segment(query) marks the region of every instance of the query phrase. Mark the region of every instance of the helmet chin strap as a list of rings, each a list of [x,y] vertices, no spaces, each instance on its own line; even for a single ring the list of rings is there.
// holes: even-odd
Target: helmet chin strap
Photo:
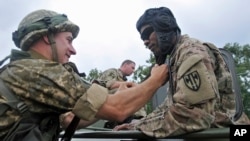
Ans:
[[[179,39],[180,34],[178,30],[177,31],[173,31],[165,33],[163,32],[159,32],[157,33],[159,45],[161,52],[159,54],[155,54],[156,61],[159,65],[160,64],[166,63],[165,62],[167,55],[171,55],[175,49],[175,46]]]
[[[52,52],[52,60],[56,62],[59,62],[58,57],[58,55],[56,45],[54,38],[54,34],[49,32],[48,35],[49,44],[50,44]]]
[[[158,40],[159,46],[161,50],[161,54],[167,54],[169,55],[172,51],[175,45],[174,41],[173,41],[177,31],[171,30],[173,31],[165,32],[156,32]]]

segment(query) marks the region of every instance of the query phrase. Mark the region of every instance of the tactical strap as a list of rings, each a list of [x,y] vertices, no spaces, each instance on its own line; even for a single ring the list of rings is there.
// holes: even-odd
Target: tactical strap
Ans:
[[[53,61],[58,62],[59,62],[58,58],[58,54],[55,41],[54,38],[54,33],[53,35],[52,31],[49,30],[48,37],[49,43],[51,47],[52,51],[52,53]]]
[[[0,66],[8,59],[10,58],[10,55],[6,56],[3,60],[0,61]]]
[[[233,89],[235,96],[236,107],[236,111],[234,115],[233,120],[236,121],[240,118],[244,110],[244,106],[242,100],[240,86],[238,80],[238,78],[236,72],[235,65],[235,61],[233,57],[231,52],[223,48],[218,48],[220,53],[222,56],[228,68],[230,73],[231,73],[232,79],[232,83]],[[203,44],[211,48],[217,48],[217,47],[210,43],[205,43]]]
[[[74,116],[74,117],[70,124],[67,128],[63,136],[60,141],[70,141],[72,137],[73,136],[76,129],[80,120],[80,118],[76,116]]]
[[[17,110],[21,113],[22,113],[22,114],[28,110],[28,109],[27,105],[23,102],[17,99],[15,95],[6,87],[2,79],[0,79],[0,87],[1,93],[7,100],[7,102],[2,104],[1,105],[0,111],[0,115],[2,114],[10,107]]]
[[[234,121],[238,120],[241,116],[244,110],[244,106],[242,100],[240,87],[236,73],[234,60],[232,54],[227,50],[223,48],[219,48],[220,52],[223,57],[224,60],[229,68],[229,70],[232,76],[233,82],[233,87],[235,95],[236,103],[236,112],[233,119]]]

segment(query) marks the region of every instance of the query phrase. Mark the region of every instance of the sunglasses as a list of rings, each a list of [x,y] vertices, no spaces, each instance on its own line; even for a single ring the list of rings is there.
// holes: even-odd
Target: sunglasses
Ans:
[[[153,33],[154,31],[153,27],[149,26],[151,27],[148,27],[145,29],[144,30],[141,34],[141,38],[144,42],[144,40],[148,40],[150,35],[151,35],[152,31]]]

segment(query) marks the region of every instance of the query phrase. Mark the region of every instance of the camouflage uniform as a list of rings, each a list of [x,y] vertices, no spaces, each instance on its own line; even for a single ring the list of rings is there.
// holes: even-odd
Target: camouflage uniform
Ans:
[[[101,85],[109,89],[109,93],[114,94],[117,90],[119,88],[111,88],[111,86],[115,83],[113,82],[120,81],[127,81],[127,78],[124,76],[123,75],[122,71],[119,69],[114,68],[110,68],[110,69],[105,70],[95,81],[99,83]],[[124,123],[128,123],[132,120],[135,119],[139,119],[147,115],[145,108],[146,107],[143,107],[137,111],[134,115],[129,117],[122,122],[110,121],[108,121],[105,125],[106,128],[113,128],[117,125]]]
[[[47,59],[33,51],[28,51],[31,44],[43,36],[48,34],[50,40],[54,38],[49,36],[59,32],[71,32],[74,39],[77,35],[79,30],[78,26],[69,21],[66,15],[62,14],[57,14],[56,12],[45,10],[38,10],[26,16],[19,25],[19,29],[13,33],[13,39],[17,47],[22,49],[22,51],[12,50],[11,55],[11,61],[1,73],[0,76],[7,88],[8,88],[21,100],[28,106],[30,112],[40,118],[47,117],[53,114],[57,115],[59,121],[59,114],[62,114],[68,111],[71,111],[81,119],[89,120],[93,120],[98,110],[105,101],[108,94],[108,90],[100,85],[92,84],[91,86],[84,81],[82,79],[79,75],[75,73],[73,68],[67,63],[65,64],[61,64],[55,61],[58,58],[53,58],[53,61]],[[0,114],[0,141],[13,126],[14,123],[18,123],[22,117],[21,113],[9,107],[7,110]],[[3,97],[0,90],[0,105],[6,105],[6,97]],[[52,42],[50,47],[54,46],[56,45]]]
[[[111,69],[106,70],[101,74],[96,81],[103,86],[109,89],[111,93],[113,93],[118,89],[111,89],[111,87],[114,83],[116,81],[126,81],[127,79],[128,78],[124,77],[120,69],[113,68],[109,68]]]
[[[83,81],[73,70],[70,66],[66,64],[64,65],[51,61],[45,59],[40,55],[33,52],[26,53],[24,52],[16,51],[12,52],[12,56],[16,58],[20,58],[19,54],[23,54],[27,56],[30,54],[32,58],[28,58],[12,61],[8,66],[6,70],[1,73],[0,78],[5,82],[6,86],[28,105],[30,112],[38,114],[45,116],[52,113],[61,114],[68,111],[74,110],[75,114],[84,119],[89,120],[94,117],[97,111],[102,104],[106,99],[108,92],[106,89],[95,84],[91,86]],[[17,122],[20,118],[20,114],[16,111],[10,108],[0,117],[0,137],[4,135],[12,127],[13,123]],[[0,103],[6,103],[5,98],[0,95]],[[95,91],[97,92],[102,91],[98,95]],[[72,108],[75,106],[75,109]]]
[[[175,47],[175,50],[170,59],[172,77],[173,79],[173,88],[168,88],[167,96],[163,103],[147,116],[139,121],[139,123],[131,124],[131,128],[140,130],[147,135],[157,137],[163,137],[177,135],[215,127],[227,127],[231,124],[249,124],[249,121],[244,114],[238,121],[234,122],[232,118],[235,112],[235,100],[232,88],[232,79],[227,67],[222,57],[219,53],[218,48],[212,46],[208,47],[201,41],[191,38],[187,35],[183,35]]]

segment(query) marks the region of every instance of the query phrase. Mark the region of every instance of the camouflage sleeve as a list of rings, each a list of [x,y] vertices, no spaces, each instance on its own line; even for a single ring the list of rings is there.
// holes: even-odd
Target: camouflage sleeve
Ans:
[[[85,120],[92,120],[94,119],[96,114],[98,111],[98,110],[106,100],[108,94],[108,90],[105,88],[97,84],[93,84],[87,91],[87,93],[81,97],[80,98],[75,105],[73,109],[73,112],[81,118]]]
[[[201,130],[209,128],[215,119],[214,112],[216,97],[218,93],[217,83],[214,72],[214,62],[208,54],[206,48],[202,45],[193,43],[193,44],[189,46],[185,45],[181,50],[177,50],[178,53],[177,58],[175,58],[176,65],[173,71],[174,87],[173,102],[170,106],[166,99],[159,109],[161,109],[160,111],[156,111],[150,114],[139,123],[134,126],[149,136],[159,137],[163,137],[183,134],[187,133]]]
[[[206,66],[203,61],[203,56],[205,55],[199,54],[193,54],[186,58],[180,66],[177,73],[177,79],[176,77],[177,83],[177,89],[176,93],[174,95],[174,100],[179,103],[186,103],[186,105],[191,105],[198,104],[204,101],[215,97],[215,90],[218,89],[216,83],[216,79],[214,74],[208,73],[210,72]]]
[[[80,77],[70,69],[66,69],[63,65],[53,62],[41,59],[24,59],[13,62],[9,65],[6,71],[2,72],[1,76],[11,90],[15,92],[19,96],[26,101],[28,105],[32,105],[29,110],[36,112],[47,112],[51,111],[56,112],[63,112],[68,111],[72,109],[76,102],[86,91],[89,86],[85,85]]]
[[[122,77],[118,70],[114,68],[110,68],[112,69],[109,69],[103,72],[101,75],[97,80],[100,84],[103,84],[101,85],[107,88],[110,89],[112,85],[113,85],[115,81],[123,81],[122,78]]]
[[[144,117],[147,115],[146,108],[146,106],[145,106],[141,108],[134,114],[135,118],[139,118]]]

